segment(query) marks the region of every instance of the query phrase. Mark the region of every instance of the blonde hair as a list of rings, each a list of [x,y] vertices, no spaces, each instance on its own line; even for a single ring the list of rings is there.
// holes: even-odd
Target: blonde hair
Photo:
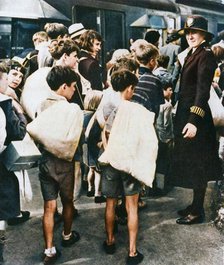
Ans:
[[[95,111],[99,105],[103,95],[103,92],[98,90],[89,90],[86,95],[84,99],[84,110],[93,111]]]

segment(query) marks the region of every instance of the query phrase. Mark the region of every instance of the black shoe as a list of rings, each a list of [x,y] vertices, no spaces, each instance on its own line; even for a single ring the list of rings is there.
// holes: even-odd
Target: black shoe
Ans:
[[[187,206],[185,209],[179,210],[177,212],[177,214],[183,217],[184,217],[191,213],[192,205]]]
[[[75,243],[80,240],[80,236],[78,232],[74,231],[72,231],[72,233],[70,237],[70,239],[66,240],[65,241],[63,238],[61,243],[63,247],[69,247],[71,246]]]
[[[12,226],[20,224],[26,222],[28,219],[29,221],[30,216],[30,212],[28,211],[21,211],[22,216],[12,218],[8,219],[7,224],[8,222],[8,225]]]
[[[190,214],[184,217],[178,218],[176,221],[177,225],[178,224],[186,225],[199,224],[204,222],[204,215],[201,215],[194,217]]]
[[[139,253],[141,252],[136,251],[137,255],[132,257],[133,256],[128,256],[126,260],[126,265],[135,265],[141,263],[144,258],[143,254]]]
[[[115,253],[116,249],[115,243],[114,243],[110,245],[109,246],[105,240],[103,243],[103,248],[106,253],[112,255]]]
[[[44,255],[43,264],[46,265],[51,265],[55,264],[55,263],[57,260],[61,255],[61,254],[56,248],[56,254],[54,254],[54,255],[50,257],[46,255]]]
[[[106,198],[103,196],[95,196],[95,200],[94,198],[95,203],[102,203],[106,202]]]

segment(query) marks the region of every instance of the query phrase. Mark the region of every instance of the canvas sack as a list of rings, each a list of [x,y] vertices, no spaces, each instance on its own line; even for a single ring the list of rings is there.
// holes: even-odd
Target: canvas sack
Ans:
[[[83,124],[83,112],[77,104],[73,103],[69,103],[66,101],[62,100],[55,103],[51,106],[39,114],[37,118],[27,125],[27,130],[33,139],[43,145],[44,149],[51,153],[57,157],[71,162],[73,158],[78,145],[82,130]]]

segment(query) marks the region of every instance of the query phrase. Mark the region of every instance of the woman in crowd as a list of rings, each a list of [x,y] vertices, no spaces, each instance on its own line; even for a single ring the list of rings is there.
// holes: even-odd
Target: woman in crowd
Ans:
[[[180,81],[179,101],[176,114],[174,127],[175,143],[173,158],[170,175],[172,184],[185,188],[193,189],[193,201],[186,209],[177,211],[181,217],[176,220],[177,224],[188,225],[204,222],[204,210],[203,206],[208,180],[215,180],[219,178],[221,171],[216,144],[216,134],[212,118],[210,109],[208,104],[210,89],[216,67],[217,67],[214,56],[208,44],[214,35],[207,30],[207,20],[200,16],[193,15],[187,18],[183,31],[185,35],[190,49],[186,57],[182,70]]]

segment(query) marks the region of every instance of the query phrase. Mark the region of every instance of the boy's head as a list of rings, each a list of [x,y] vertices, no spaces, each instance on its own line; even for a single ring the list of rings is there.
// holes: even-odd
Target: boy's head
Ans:
[[[8,84],[8,76],[7,74],[8,70],[5,64],[4,63],[0,63],[0,93],[2,93],[2,94],[6,91]]]
[[[62,38],[69,35],[68,33],[68,29],[64,24],[60,23],[47,23],[44,27],[44,29],[46,32],[48,36],[51,40],[54,39]]]
[[[147,42],[152,44],[156,46],[157,47],[159,46],[159,42],[160,34],[158,30],[152,29],[150,29],[146,32],[145,37],[146,38],[144,38]]]
[[[135,74],[125,69],[121,69],[121,70],[114,72],[111,77],[111,83],[114,90],[118,92],[125,93],[125,99],[130,100],[133,95],[135,86],[137,85],[138,81],[138,79]]]
[[[158,67],[162,67],[166,69],[167,68],[169,63],[170,57],[166,55],[159,55],[158,60],[157,58]]]
[[[165,99],[170,100],[172,96],[173,92],[172,85],[173,87],[172,82],[168,81],[167,82],[165,81],[163,82],[162,83],[164,97]]]
[[[113,67],[112,72],[119,71],[121,69],[126,69],[136,74],[139,67],[139,63],[134,59],[132,58],[125,57],[118,59],[116,63],[115,63]]]
[[[40,31],[35,33],[34,34],[32,38],[33,43],[35,48],[39,47],[38,46],[41,42],[45,42],[48,41],[48,36],[46,32],[44,31]]]
[[[75,85],[79,78],[77,74],[70,67],[66,66],[56,66],[51,69],[46,78],[49,87],[59,95],[64,96],[67,100],[71,99],[75,91]]]
[[[143,44],[136,48],[135,53],[135,55],[140,64],[141,64],[150,68],[150,70],[153,70],[155,67],[157,63],[157,59],[159,55],[159,50],[153,45],[149,43],[147,44]]]
[[[60,66],[61,65],[65,65],[75,69],[77,65],[78,59],[79,48],[73,40],[69,39],[64,39],[62,40],[56,41],[52,44],[50,45],[49,50],[53,59],[57,60],[61,60]]]
[[[99,53],[101,49],[101,45],[103,41],[103,39],[102,37],[97,31],[93,30],[87,30],[80,36],[79,41],[80,39],[80,45],[82,49],[86,50],[95,56]]]

